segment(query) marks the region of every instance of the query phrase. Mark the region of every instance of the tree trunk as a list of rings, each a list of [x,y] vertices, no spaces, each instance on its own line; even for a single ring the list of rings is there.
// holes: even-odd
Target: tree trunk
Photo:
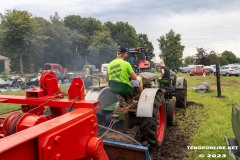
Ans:
[[[21,52],[20,54],[19,60],[20,62],[20,72],[22,76],[24,74],[23,63],[23,56]]]

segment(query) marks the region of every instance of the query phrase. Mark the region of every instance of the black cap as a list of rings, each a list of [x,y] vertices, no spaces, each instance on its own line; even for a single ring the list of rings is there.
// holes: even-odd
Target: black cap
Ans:
[[[127,51],[126,47],[119,47],[117,52],[120,54],[126,53]]]

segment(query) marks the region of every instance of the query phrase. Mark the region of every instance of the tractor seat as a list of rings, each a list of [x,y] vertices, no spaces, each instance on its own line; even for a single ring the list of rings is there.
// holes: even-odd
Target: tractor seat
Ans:
[[[169,78],[161,78],[163,79],[159,79],[158,82],[161,87],[165,87],[163,86],[167,87],[170,87],[171,85],[171,79]]]
[[[111,80],[110,82],[109,80],[109,83],[110,91],[115,94],[123,95],[127,95],[132,94],[133,90],[133,88],[127,84],[124,83]]]

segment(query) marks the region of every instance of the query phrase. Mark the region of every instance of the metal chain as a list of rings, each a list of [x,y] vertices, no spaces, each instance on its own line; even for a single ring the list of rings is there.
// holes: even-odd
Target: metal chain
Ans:
[[[124,136],[133,141],[137,144],[142,146],[143,145],[131,137],[123,133],[117,131],[113,129],[111,129],[101,125],[97,125],[101,128],[103,128],[113,132]]]
[[[116,120],[112,119],[108,127],[106,128],[111,129],[116,122]],[[107,134],[108,134],[110,130],[107,130],[99,137],[102,138]]]

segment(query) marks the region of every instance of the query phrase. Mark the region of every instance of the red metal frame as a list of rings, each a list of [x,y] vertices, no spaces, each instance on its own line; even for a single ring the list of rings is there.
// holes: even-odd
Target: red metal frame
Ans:
[[[88,101],[84,100],[84,88],[82,79],[78,78],[74,79],[68,91],[68,99],[63,99],[64,94],[60,92],[55,74],[52,72],[47,71],[42,74],[43,75],[40,80],[40,89],[34,89],[26,91],[26,96],[20,96],[0,95],[0,103],[8,103],[21,104],[23,113],[14,112],[5,118],[0,118],[0,159],[6,159],[10,160],[17,159],[31,160],[35,159],[44,160],[48,159],[51,160],[56,160],[60,159],[67,160],[77,159],[86,160],[109,160],[104,150],[102,140],[97,137],[98,127],[96,115],[96,111],[99,107],[99,101]],[[50,107],[51,115],[43,115],[44,106]],[[67,107],[79,108],[66,114],[66,109]],[[10,128],[11,132],[7,133],[5,131]]]

